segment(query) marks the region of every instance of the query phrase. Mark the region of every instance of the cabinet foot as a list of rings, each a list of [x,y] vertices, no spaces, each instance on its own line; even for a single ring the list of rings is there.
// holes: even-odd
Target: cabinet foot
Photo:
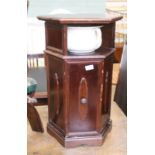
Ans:
[[[47,129],[48,133],[57,139],[58,142],[66,148],[71,148],[81,146],[101,146],[103,144],[104,140],[107,135],[111,130],[112,126],[112,122],[111,120],[107,122],[107,123],[100,133],[96,134],[92,134],[91,136],[91,134],[74,136],[65,136],[64,133],[60,132],[59,129],[58,129],[54,126],[50,124],[48,124]]]

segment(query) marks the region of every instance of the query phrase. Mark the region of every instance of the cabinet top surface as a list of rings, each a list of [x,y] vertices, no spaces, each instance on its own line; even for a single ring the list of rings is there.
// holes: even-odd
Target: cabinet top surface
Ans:
[[[104,59],[102,58],[106,58],[110,55],[114,53],[115,49],[113,48],[105,48],[103,49],[99,50],[101,49],[99,49],[94,52],[87,54],[83,54],[79,55],[68,52],[68,55],[67,56],[59,53],[55,53],[54,51],[50,50],[48,50],[48,49],[43,52],[47,53],[51,55],[54,55],[63,59],[93,59],[93,61],[96,57],[97,59],[99,58]]]
[[[112,23],[118,20],[122,19],[122,16],[118,15],[111,15],[106,13],[104,14],[60,14],[52,15],[42,16],[38,16],[38,19],[41,20],[42,20],[54,23],[65,24],[99,24]]]

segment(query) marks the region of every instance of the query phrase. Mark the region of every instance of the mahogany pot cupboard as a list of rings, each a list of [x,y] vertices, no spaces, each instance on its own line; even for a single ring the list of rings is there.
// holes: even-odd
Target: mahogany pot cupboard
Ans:
[[[45,56],[47,72],[48,105],[48,122],[47,129],[48,133],[56,138],[63,146],[68,148],[85,145],[92,146],[98,146],[102,144],[105,137],[112,127],[110,116],[111,102],[111,91],[112,69],[114,50],[115,28],[115,22],[121,19],[121,16],[115,16],[96,14],[88,15],[84,14],[70,15],[65,15],[39,16],[38,19],[45,21],[46,48],[44,52]],[[70,26],[101,26],[102,38],[102,43],[100,48],[89,54],[78,55],[70,53],[67,49],[67,27]]]

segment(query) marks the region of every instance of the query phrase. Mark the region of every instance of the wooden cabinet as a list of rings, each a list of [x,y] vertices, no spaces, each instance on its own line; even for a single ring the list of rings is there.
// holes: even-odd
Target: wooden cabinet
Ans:
[[[114,50],[113,45],[114,33],[114,29],[115,21],[122,17],[116,17],[111,19],[107,18],[97,18],[98,20],[87,18],[76,18],[74,19],[62,17],[39,17],[39,19],[46,21],[45,25],[46,33],[46,47],[45,54],[47,71],[48,91],[48,109],[49,113],[48,118],[48,124],[47,129],[48,133],[55,137],[63,146],[68,147],[72,147],[84,145],[88,145],[92,146],[101,145],[105,137],[111,128],[110,112],[111,104],[111,88],[112,70],[112,66]],[[104,32],[102,44],[100,48],[92,53],[85,55],[74,55],[67,51],[67,42],[66,44],[67,36],[67,26],[71,25],[77,26],[104,25],[105,29],[102,30],[102,34]]]

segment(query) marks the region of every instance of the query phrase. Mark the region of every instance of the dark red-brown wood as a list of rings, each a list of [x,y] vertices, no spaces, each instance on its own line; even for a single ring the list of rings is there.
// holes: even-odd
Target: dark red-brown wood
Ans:
[[[41,121],[40,116],[38,112],[35,107],[36,106],[32,104],[34,103],[27,103],[27,116],[31,127],[33,131],[40,132],[44,132],[44,129]]]
[[[101,49],[103,49],[105,47],[110,48],[114,48],[115,32],[115,23],[116,21],[121,19],[123,17],[121,16],[116,16],[100,14],[76,14],[74,15],[61,15],[43,16],[39,16],[38,19],[43,20],[45,21],[45,25],[46,43],[46,49],[48,49],[54,51],[58,53],[62,53],[64,55],[68,55],[67,46],[67,27],[70,26],[102,26],[101,31],[102,29],[102,44],[100,48]]]
[[[46,45],[45,54],[47,71],[48,99],[48,122],[47,129],[48,133],[55,137],[64,147],[72,147],[84,145],[95,146],[102,145],[104,139],[111,128],[110,112],[111,106],[111,88],[112,70],[112,66],[114,51],[115,29],[115,22],[123,17],[119,16],[101,15],[91,15],[82,14],[78,15],[63,15],[41,16],[37,18],[45,21],[46,39]],[[100,48],[90,54],[84,55],[72,55],[67,49],[67,26],[102,26],[101,30],[102,32],[102,43]]]
[[[59,25],[68,24],[73,24],[77,25],[78,24],[82,25],[95,24],[109,24],[119,20],[122,19],[122,16],[118,15],[102,14],[57,14],[55,15],[39,16],[38,15],[38,19],[51,22],[51,23],[56,24],[61,24]]]
[[[101,52],[102,54],[95,57],[96,53],[90,56],[78,56],[81,58],[77,58],[70,56],[64,58],[59,53],[59,57],[54,55],[54,52],[46,50],[45,52],[48,69],[48,73],[49,77],[48,82],[49,91],[48,96],[49,101],[48,103],[49,111],[49,115],[48,132],[52,135],[56,137],[65,147],[71,147],[79,145],[89,145],[89,140],[92,139],[91,145],[101,145],[103,140],[103,132],[107,132],[111,129],[110,120],[110,114],[111,84],[112,62],[114,49],[106,49]],[[90,65],[93,65],[93,69],[87,70],[86,67]],[[77,141],[77,137],[79,137],[82,139]],[[60,136],[61,134],[61,140]]]

